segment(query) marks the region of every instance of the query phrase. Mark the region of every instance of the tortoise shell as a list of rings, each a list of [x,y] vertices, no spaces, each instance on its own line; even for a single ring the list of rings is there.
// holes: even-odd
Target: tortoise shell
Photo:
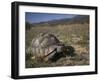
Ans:
[[[46,34],[48,33],[45,34],[43,33],[41,34],[37,37],[32,40],[31,44],[31,48],[33,56],[38,57],[40,57],[44,59],[45,58],[49,59],[53,57],[56,53],[59,53],[63,51],[64,46],[55,35],[51,34]]]

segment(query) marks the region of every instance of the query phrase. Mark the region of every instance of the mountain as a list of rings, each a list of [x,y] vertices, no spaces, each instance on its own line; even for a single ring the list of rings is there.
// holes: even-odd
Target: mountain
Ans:
[[[85,23],[89,23],[89,16],[87,15],[77,15],[79,16],[75,16],[72,20],[73,20],[74,23],[74,21],[78,23],[78,22],[81,23],[79,22]]]
[[[89,16],[87,15],[78,15],[72,18],[66,18],[57,20],[45,21],[47,22],[34,23],[31,24],[32,28],[34,26],[43,26],[47,25],[52,26],[58,25],[61,24],[59,25],[68,24],[76,24],[74,23],[78,24],[82,23],[80,24],[85,23],[89,23]]]

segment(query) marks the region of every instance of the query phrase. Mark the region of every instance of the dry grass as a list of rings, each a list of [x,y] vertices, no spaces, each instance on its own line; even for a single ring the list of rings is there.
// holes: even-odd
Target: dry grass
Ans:
[[[29,58],[31,56],[32,55],[30,54],[27,55],[26,53],[26,59],[27,57],[26,62],[26,68],[41,67],[61,66],[68,66],[83,65],[89,65],[89,24],[83,23],[85,24],[74,24],[66,25],[62,24],[64,25],[59,25],[53,26],[51,27],[47,25],[45,26],[32,27],[30,30],[26,31],[26,50],[29,47],[31,42],[33,38],[37,37],[38,34],[39,36],[39,34],[44,32],[48,33],[52,33],[56,36],[57,36],[58,39],[65,44],[71,46],[73,46],[75,50],[75,55],[73,56],[67,56],[59,59],[58,61],[54,62],[46,62],[37,60],[33,60]],[[30,55],[30,56],[27,56],[29,55]]]

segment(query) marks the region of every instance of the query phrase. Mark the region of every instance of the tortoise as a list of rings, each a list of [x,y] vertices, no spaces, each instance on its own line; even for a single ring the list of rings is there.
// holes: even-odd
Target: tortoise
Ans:
[[[59,42],[59,39],[53,34],[45,33],[41,33],[38,37],[34,38],[31,43],[31,49],[33,57],[32,58],[34,59],[39,58],[40,60],[40,58],[45,61],[56,61],[60,58],[64,56],[66,56],[66,54],[68,51],[67,45],[66,47],[60,40]]]

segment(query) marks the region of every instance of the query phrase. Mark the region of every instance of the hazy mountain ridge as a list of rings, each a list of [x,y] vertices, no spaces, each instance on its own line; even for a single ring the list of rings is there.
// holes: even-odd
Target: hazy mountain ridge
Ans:
[[[58,19],[60,20],[55,19],[57,20],[52,20],[50,21],[37,23],[33,23],[33,25],[46,24],[63,24],[67,23],[65,24],[74,23],[85,23],[83,22],[89,23],[89,16],[87,15],[80,15],[76,16],[72,18]]]
[[[57,20],[57,19],[49,21],[37,23],[32,23],[26,22],[26,29],[30,29],[30,27],[44,26],[50,26],[61,25],[74,24],[80,24],[89,23],[89,15],[78,15],[72,18],[68,18],[60,19]]]

